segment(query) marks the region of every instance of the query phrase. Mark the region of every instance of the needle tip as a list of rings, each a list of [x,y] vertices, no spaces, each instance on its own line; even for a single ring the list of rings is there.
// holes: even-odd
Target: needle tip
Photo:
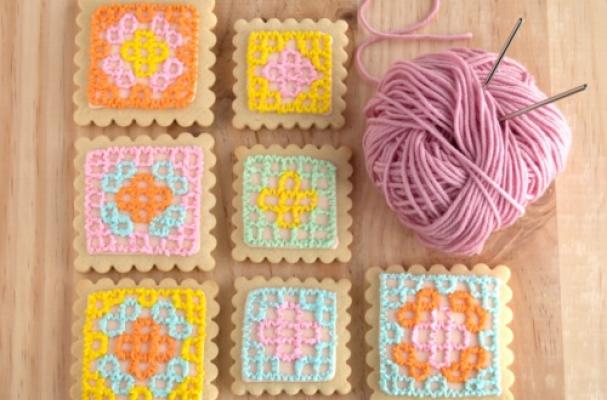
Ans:
[[[581,92],[587,89],[588,84],[586,83],[566,91],[541,101],[519,110],[504,117],[500,118],[500,122],[514,118],[546,105]]]

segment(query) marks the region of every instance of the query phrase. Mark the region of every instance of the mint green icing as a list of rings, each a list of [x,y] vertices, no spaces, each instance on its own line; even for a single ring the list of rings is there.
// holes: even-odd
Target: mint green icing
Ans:
[[[244,243],[253,247],[278,248],[313,249],[329,249],[334,248],[338,245],[337,226],[337,169],[331,162],[306,156],[253,155],[248,157],[244,162],[243,185],[243,215]],[[308,182],[308,188],[316,191],[319,199],[326,199],[327,205],[324,209],[320,204],[313,210],[305,215],[306,221],[297,227],[288,229],[278,227],[276,223],[268,218],[267,213],[259,208],[252,198],[256,199],[262,189],[269,186],[272,179],[277,183],[281,174],[287,171],[295,171],[303,181]],[[289,232],[287,240],[282,236],[285,230]],[[318,223],[319,219],[327,219],[322,223]],[[323,180],[326,185],[319,185]],[[266,237],[268,229],[271,234]]]

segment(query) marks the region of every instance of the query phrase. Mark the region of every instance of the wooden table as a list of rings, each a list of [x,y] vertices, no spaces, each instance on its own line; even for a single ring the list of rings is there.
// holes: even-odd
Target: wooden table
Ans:
[[[471,30],[475,35],[470,45],[498,50],[518,16],[524,16],[527,22],[509,53],[529,67],[546,93],[555,93],[586,81],[592,85],[588,92],[559,104],[573,126],[574,144],[566,173],[516,225],[494,236],[483,255],[469,259],[448,257],[423,248],[395,219],[365,174],[360,142],[364,126],[360,110],[372,92],[349,62],[347,127],[339,131],[240,132],[231,128],[233,24],[237,18],[274,17],[344,18],[351,25],[351,39],[364,37],[356,23],[356,0],[218,0],[217,85],[216,122],[210,129],[190,128],[191,132],[210,131],[216,139],[218,186],[217,268],[214,273],[169,274],[178,278],[216,279],[221,285],[219,322],[223,332],[219,340],[221,351],[219,355],[221,399],[229,399],[229,341],[232,283],[235,276],[278,275],[348,277],[353,280],[352,372],[353,393],[339,398],[350,400],[369,398],[369,392],[363,382],[368,371],[363,365],[363,272],[372,265],[424,263],[484,262],[509,264],[513,270],[516,394],[519,399],[607,399],[607,343],[606,304],[607,275],[603,271],[607,234],[607,79],[603,76],[607,60],[607,2],[600,0],[550,0],[524,1],[452,0],[444,3],[439,19],[425,31],[446,33]],[[80,136],[161,134],[165,128],[77,128],[72,121],[72,85],[76,0],[0,0],[1,87],[0,126],[0,176],[4,185],[0,195],[0,399],[68,399],[72,306],[75,282],[84,277],[72,272],[73,141]],[[299,266],[235,263],[230,259],[229,229],[232,153],[236,145],[258,143],[326,143],[350,145],[355,153],[354,231],[353,260],[346,265]],[[378,26],[391,29],[418,20],[428,9],[430,0],[382,0],[373,8],[371,20]],[[371,50],[375,73],[388,66],[390,61],[448,47],[447,43],[409,42],[382,44]],[[174,135],[184,130],[173,125],[167,130]],[[156,272],[149,275],[158,278],[167,275]],[[89,274],[85,278],[98,279],[99,275]],[[130,274],[139,280],[144,274]]]

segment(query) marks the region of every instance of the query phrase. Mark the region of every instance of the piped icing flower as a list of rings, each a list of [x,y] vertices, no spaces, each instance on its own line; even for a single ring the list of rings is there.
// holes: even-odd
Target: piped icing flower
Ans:
[[[198,12],[195,7],[183,5],[164,5],[130,4],[106,6],[100,8],[93,14],[91,59],[89,93],[89,103],[93,106],[115,108],[156,108],[183,107],[191,102],[195,93],[195,85],[197,77],[196,64]]]

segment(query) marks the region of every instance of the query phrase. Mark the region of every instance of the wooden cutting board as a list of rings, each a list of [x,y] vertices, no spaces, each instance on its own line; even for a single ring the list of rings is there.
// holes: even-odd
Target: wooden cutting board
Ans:
[[[498,51],[517,17],[524,16],[528,20],[509,53],[528,67],[548,94],[588,81],[594,88],[586,94],[561,104],[572,123],[575,141],[568,172],[516,225],[493,236],[482,255],[469,259],[448,257],[425,249],[396,220],[366,176],[361,146],[364,124],[361,109],[374,90],[357,76],[353,63],[349,61],[347,125],[340,132],[322,131],[239,132],[231,128],[233,25],[236,19],[257,17],[345,19],[350,25],[350,52],[364,35],[356,24],[357,0],[217,0],[217,84],[216,122],[210,129],[190,128],[189,132],[209,131],[216,139],[218,185],[216,270],[212,273],[129,274],[138,280],[144,276],[213,279],[221,285],[219,378],[220,398],[230,400],[229,341],[232,286],[235,277],[260,275],[348,278],[353,281],[352,336],[353,393],[338,398],[346,400],[367,399],[364,335],[363,273],[371,266],[392,264],[470,263],[507,264],[512,268],[516,384],[513,391],[518,399],[605,399],[606,327],[599,319],[606,311],[605,276],[600,273],[601,256],[607,255],[601,243],[607,235],[607,213],[604,209],[607,173],[606,128],[606,81],[599,73],[607,63],[606,28],[600,17],[607,15],[607,4],[603,1],[544,0],[522,1],[452,0],[444,3],[438,20],[424,31],[440,33],[474,32],[471,43],[454,43]],[[78,136],[162,134],[165,128],[77,128],[72,121],[73,64],[76,0],[1,0],[0,5],[0,86],[3,95],[0,101],[0,176],[4,184],[0,194],[0,366],[0,399],[68,399],[72,310],[75,282],[84,277],[72,271],[73,142]],[[344,144],[354,148],[354,226],[353,261],[347,264],[299,266],[237,263],[230,258],[229,229],[233,151],[238,144]],[[371,21],[380,28],[393,29],[417,21],[428,11],[430,0],[379,0],[372,10]],[[403,42],[379,44],[368,53],[372,72],[380,73],[393,61],[447,48],[448,43]],[[185,130],[174,125],[167,130],[175,135]],[[101,275],[90,274],[86,278],[97,280]]]

